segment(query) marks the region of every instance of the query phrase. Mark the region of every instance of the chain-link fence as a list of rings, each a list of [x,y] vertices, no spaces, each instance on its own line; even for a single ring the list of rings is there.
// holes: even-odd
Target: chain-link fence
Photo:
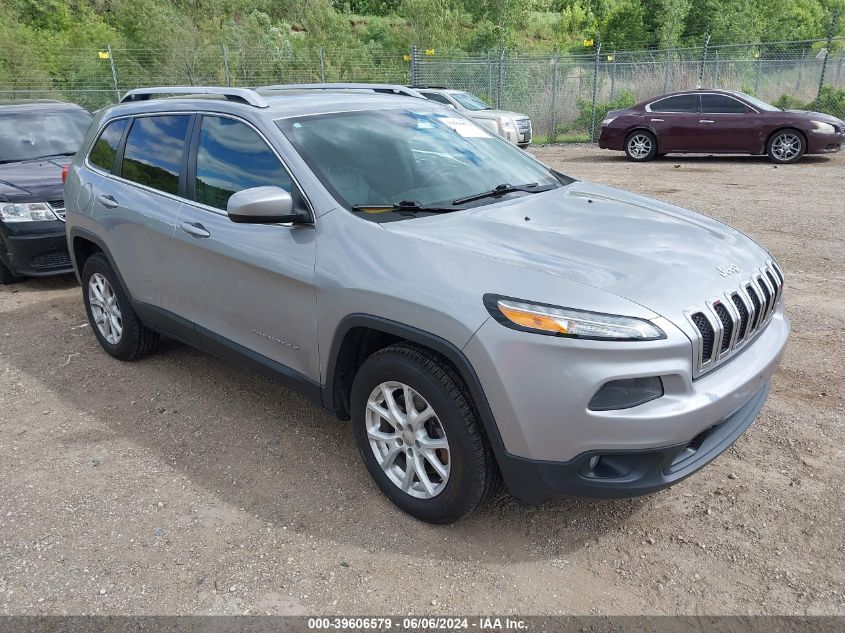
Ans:
[[[607,110],[624,107],[657,94],[703,86],[739,90],[795,108],[816,100],[823,86],[845,89],[845,39],[832,37],[816,40],[746,44],[712,45],[707,41],[697,48],[630,51],[616,51],[597,43],[583,54],[526,55],[501,51],[476,54],[413,48],[406,53],[362,50],[270,48],[258,45],[236,49],[218,46],[166,50],[105,48],[98,50],[73,49],[22,53],[0,44],[0,99],[51,98],[73,101],[93,110],[116,101],[130,88],[160,85],[217,85],[250,86],[285,83],[348,81],[428,85],[464,89],[481,97],[494,107],[523,112],[533,117],[535,136],[549,140],[588,140]]]

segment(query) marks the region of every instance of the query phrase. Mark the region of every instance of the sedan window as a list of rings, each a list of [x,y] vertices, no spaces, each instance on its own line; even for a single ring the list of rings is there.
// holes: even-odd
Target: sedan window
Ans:
[[[667,112],[690,113],[695,113],[699,112],[699,95],[695,94],[673,96],[663,99],[650,104],[650,110],[653,112]]]
[[[702,104],[702,112],[707,113],[737,113],[741,114],[746,112],[746,105],[735,99],[723,95],[713,94],[701,94]]]

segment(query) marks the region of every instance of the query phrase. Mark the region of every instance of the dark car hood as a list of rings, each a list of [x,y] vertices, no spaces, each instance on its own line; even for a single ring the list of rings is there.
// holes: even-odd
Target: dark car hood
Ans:
[[[49,159],[0,164],[0,200],[12,202],[48,201],[59,200],[63,199],[63,185],[61,179],[62,168],[71,161],[73,157],[58,157]]]
[[[742,233],[710,218],[664,203],[624,191],[586,182],[575,182],[569,186],[456,213],[385,224],[388,230],[577,281],[629,299],[671,319],[681,320],[684,309],[720,295],[757,271],[770,257],[764,249]],[[734,265],[740,273],[726,280],[718,268]]]
[[[841,126],[843,125],[843,120],[828,114],[812,111],[793,109],[791,110],[786,110],[783,112],[802,115],[802,118],[810,119]]]

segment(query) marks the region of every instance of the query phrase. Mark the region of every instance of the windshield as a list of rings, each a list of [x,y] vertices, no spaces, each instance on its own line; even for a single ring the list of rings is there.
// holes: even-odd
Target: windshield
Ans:
[[[734,94],[740,97],[745,100],[754,107],[758,110],[765,111],[780,111],[780,109],[774,106],[752,96],[741,92],[734,92]]]
[[[471,111],[486,110],[492,109],[491,107],[474,95],[464,92],[450,92],[450,96],[457,101],[464,108]]]
[[[74,110],[49,111],[36,109],[25,112],[0,113],[0,162],[14,162],[59,155],[73,155],[79,147],[91,121],[91,115],[82,110]]]
[[[278,120],[277,124],[321,181],[346,208],[394,205],[402,201],[412,201],[424,206],[446,206],[451,210],[452,201],[486,191],[506,183],[514,185],[533,184],[553,187],[561,182],[546,168],[521,151],[457,114],[442,111],[426,112],[397,109],[338,113]],[[496,201],[494,197],[480,200],[479,205]]]

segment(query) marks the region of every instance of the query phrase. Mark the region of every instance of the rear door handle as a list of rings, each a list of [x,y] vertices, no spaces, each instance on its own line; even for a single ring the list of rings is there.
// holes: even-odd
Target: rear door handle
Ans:
[[[196,238],[206,238],[210,237],[210,232],[206,230],[202,224],[196,223],[182,222],[180,227],[184,232]]]
[[[662,122],[665,120],[661,118],[651,118],[650,121],[653,122]]]
[[[712,120],[699,120],[699,123],[711,124],[715,122]]]
[[[118,206],[118,202],[110,195],[104,194],[105,195],[100,195],[97,199],[99,203],[103,206],[107,208],[115,208]]]

